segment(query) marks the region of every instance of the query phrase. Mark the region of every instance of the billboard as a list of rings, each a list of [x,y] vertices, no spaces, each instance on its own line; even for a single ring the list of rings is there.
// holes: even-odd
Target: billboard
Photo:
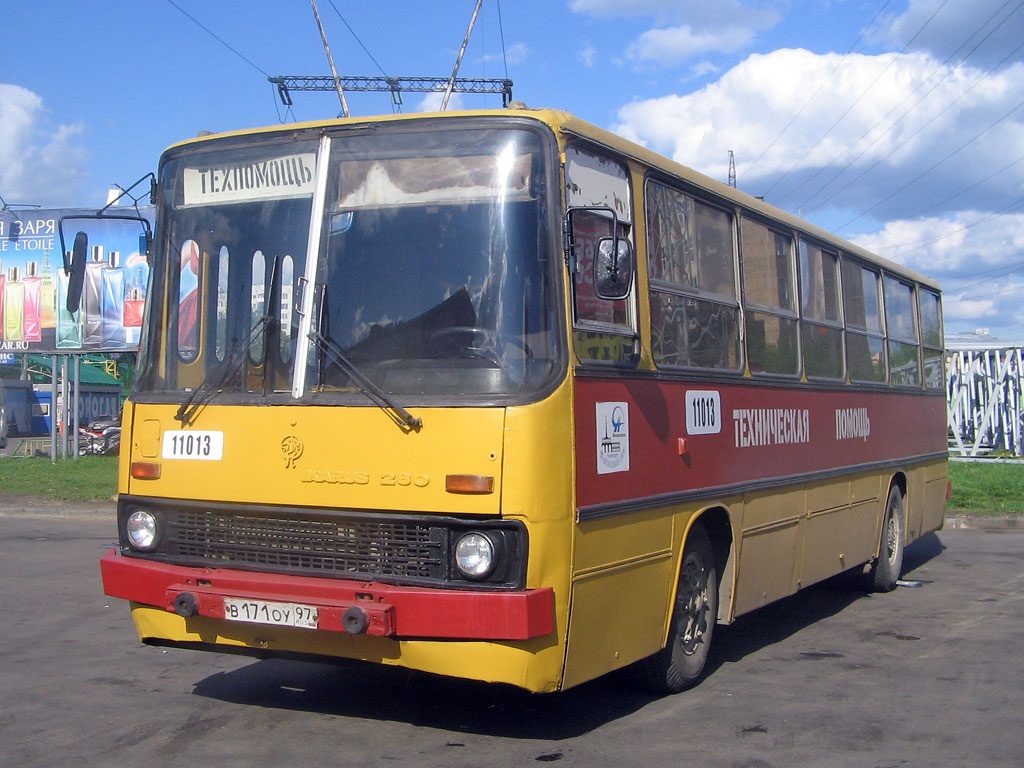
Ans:
[[[69,353],[79,351],[126,351],[137,349],[150,270],[138,238],[143,231],[141,223],[110,218],[86,218],[64,222],[65,246],[70,249],[79,230],[88,234],[87,260],[80,309],[72,314],[65,308],[68,285],[58,228],[61,216],[95,216],[96,209],[34,209],[0,212],[0,353]],[[105,215],[141,215],[153,223],[153,206],[109,208]]]

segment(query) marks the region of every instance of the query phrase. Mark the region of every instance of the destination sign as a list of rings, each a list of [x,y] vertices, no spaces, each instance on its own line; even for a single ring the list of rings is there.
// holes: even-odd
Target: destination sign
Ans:
[[[315,153],[303,153],[247,163],[185,168],[183,173],[184,189],[184,202],[185,206],[241,203],[265,200],[303,197],[312,195],[316,157]]]

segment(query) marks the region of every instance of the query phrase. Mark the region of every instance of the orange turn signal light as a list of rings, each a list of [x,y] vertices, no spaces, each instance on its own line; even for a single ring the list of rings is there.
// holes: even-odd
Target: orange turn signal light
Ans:
[[[493,492],[494,482],[493,476],[460,474],[450,474],[446,476],[446,491],[453,493],[478,494],[489,494]]]
[[[133,479],[159,479],[161,475],[161,464],[153,462],[132,462],[130,466],[130,474]]]

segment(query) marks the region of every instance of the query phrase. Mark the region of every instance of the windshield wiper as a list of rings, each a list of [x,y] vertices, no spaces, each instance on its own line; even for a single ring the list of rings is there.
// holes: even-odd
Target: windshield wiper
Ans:
[[[327,362],[337,364],[365,395],[389,415],[396,424],[406,432],[419,430],[422,426],[422,419],[411,415],[406,409],[396,403],[372,381],[362,373],[344,353],[340,347],[322,335],[319,331],[311,330],[309,336],[326,357],[331,356]]]
[[[222,385],[234,375],[240,372],[246,362],[249,350],[264,334],[271,320],[270,314],[263,314],[251,328],[244,346],[226,357],[224,361],[210,371],[199,385],[179,407],[174,417],[185,426],[189,426],[199,409],[217,393]]]

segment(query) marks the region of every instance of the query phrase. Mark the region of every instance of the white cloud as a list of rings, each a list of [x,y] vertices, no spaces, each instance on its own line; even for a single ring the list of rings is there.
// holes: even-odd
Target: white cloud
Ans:
[[[1024,311],[1020,298],[1024,292],[1024,213],[993,214],[984,211],[966,210],[945,218],[928,217],[911,220],[889,221],[879,232],[854,236],[853,241],[874,252],[939,280],[944,290],[944,312],[949,330],[970,330],[981,325],[1001,327],[1024,325]]]
[[[588,44],[577,56],[577,60],[581,62],[585,67],[592,68],[595,64],[597,53],[597,49]]]
[[[749,57],[697,92],[636,101],[621,108],[614,130],[722,181],[728,176],[728,150],[735,150],[741,190],[768,195],[768,201],[844,234],[870,250],[938,280],[944,288],[948,330],[967,330],[986,325],[1005,337],[1024,337],[1024,199],[1024,110],[1015,111],[1024,99],[1024,63],[994,73],[964,65],[954,70],[927,54],[819,55],[803,50],[779,50]]]
[[[920,271],[961,276],[969,280],[982,279],[1003,267],[1018,265],[1024,270],[1024,213],[992,214],[984,211],[966,210],[945,218],[931,217],[887,222],[884,228],[875,233],[855,236],[857,242],[867,248]]]
[[[713,74],[717,74],[720,70],[720,67],[709,61],[703,61],[698,63],[691,68],[691,77],[698,78]]]
[[[443,98],[443,92],[431,92],[424,95],[416,110],[419,112],[433,112],[440,111]],[[458,111],[466,108],[461,93],[452,93],[449,99],[447,107],[448,111]]]
[[[573,12],[598,17],[650,17],[658,24],[687,24],[699,29],[734,26],[740,23],[758,28],[773,25],[778,19],[779,14],[774,7],[784,7],[786,3],[769,1],[758,3],[748,3],[741,0],[719,0],[713,3],[706,0],[571,0],[569,7]]]
[[[684,26],[647,30],[627,48],[627,57],[640,62],[653,62],[670,66],[695,56],[714,51],[735,51],[747,45],[755,34],[752,29],[732,28],[715,31],[696,32],[689,26]]]
[[[779,14],[772,6],[782,3],[766,3],[756,5],[736,0],[721,0],[713,4],[702,0],[572,0],[568,6],[575,12],[598,17],[650,17],[656,26],[644,32],[627,47],[626,58],[640,64],[653,63],[663,66],[673,66],[692,57],[715,51],[733,52],[749,44],[758,30],[773,27],[779,21]]]
[[[910,50],[929,52],[942,60],[951,55],[958,59],[967,56],[975,66],[991,66],[997,64],[1010,55],[1012,60],[1020,60],[1024,54],[1016,50],[1024,36],[1024,9],[1018,3],[1008,3],[1004,0],[971,0],[967,2],[944,2],[940,0],[910,0],[906,10],[901,14],[889,16],[873,37],[901,49],[910,42]]]
[[[524,63],[528,59],[530,51],[527,45],[522,43],[516,43],[509,47],[506,52],[506,58],[509,65],[516,65]]]
[[[45,124],[46,113],[41,97],[27,89],[13,84],[0,84],[0,193],[8,203],[37,204],[47,206],[80,205],[87,179],[85,169],[86,151],[75,142],[82,130],[80,125],[63,125],[49,129]]]
[[[503,54],[487,54],[478,58],[477,62],[503,62],[512,65],[518,65],[526,62],[529,57],[529,47],[523,43],[517,43],[508,47]]]
[[[966,66],[952,71],[925,54],[866,56],[819,55],[803,50],[784,49],[748,57],[715,82],[694,93],[636,101],[621,108],[616,129],[685,164],[723,180],[727,174],[728,150],[735,150],[740,187],[757,194],[768,193],[769,201],[792,210],[812,211],[824,204],[858,213],[884,200],[872,214],[876,219],[912,218],[935,204],[939,215],[965,203],[943,200],[993,174],[990,180],[971,189],[972,204],[995,211],[1024,186],[1024,163],[995,174],[1010,160],[1024,156],[1024,117],[1004,117],[1024,99],[1024,64],[988,76]],[[904,194],[886,196],[948,157]]]

